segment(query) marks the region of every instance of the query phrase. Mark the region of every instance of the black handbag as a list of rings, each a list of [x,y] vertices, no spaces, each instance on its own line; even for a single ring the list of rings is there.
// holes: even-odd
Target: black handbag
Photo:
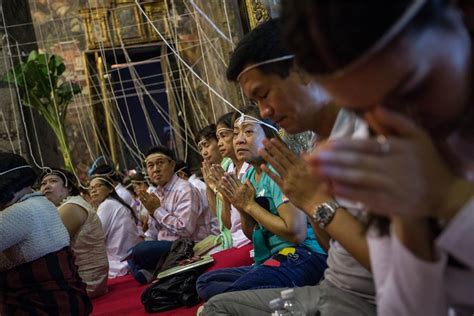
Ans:
[[[200,300],[196,291],[196,280],[203,271],[202,269],[193,269],[177,274],[171,276],[151,284],[142,294],[141,301],[144,306],[146,311],[150,313],[163,311],[182,306],[186,306],[190,307],[196,305]]]
[[[195,305],[200,301],[196,291],[196,282],[198,277],[207,268],[205,267],[198,267],[175,274],[153,282],[142,294],[141,299],[146,311],[150,313],[163,311],[182,306],[186,306],[190,307]],[[194,242],[188,238],[181,238],[174,241],[168,254],[162,257],[158,263],[155,270],[155,279],[158,273],[171,268],[177,266],[179,262],[193,257],[193,250]]]

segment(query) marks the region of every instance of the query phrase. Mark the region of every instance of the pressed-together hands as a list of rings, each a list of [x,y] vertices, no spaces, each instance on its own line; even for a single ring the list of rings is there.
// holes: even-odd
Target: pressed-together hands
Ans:
[[[367,206],[371,212],[386,216],[433,217],[448,219],[464,204],[472,191],[472,186],[460,178],[456,177],[442,158],[427,133],[403,115],[382,108],[378,108],[366,115],[366,120],[372,128],[379,133],[388,136],[374,139],[341,139],[331,140],[320,148],[318,152],[306,158],[312,175],[330,181],[332,193],[338,196],[361,202]]]
[[[295,206],[308,212],[313,208],[317,197],[317,192],[321,182],[310,175],[305,161],[293,153],[287,146],[277,139],[265,139],[264,144],[265,148],[258,151],[262,158],[274,168],[275,172],[265,165],[261,165],[262,170],[267,173],[272,180],[275,181],[285,195]]]
[[[220,189],[220,191],[227,200],[238,210],[242,212],[250,213],[250,207],[255,203],[255,191],[248,179],[244,185],[234,174],[230,173],[225,173],[222,178]]]
[[[150,215],[154,214],[155,210],[161,206],[161,202],[159,198],[159,197],[152,193],[149,193],[145,191],[140,191],[142,192],[138,192],[138,196],[141,202],[145,208],[146,208]]]

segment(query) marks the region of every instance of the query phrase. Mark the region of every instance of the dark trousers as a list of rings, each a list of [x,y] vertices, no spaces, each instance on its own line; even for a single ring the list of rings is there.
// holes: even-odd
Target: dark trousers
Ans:
[[[133,275],[135,276],[139,270],[144,269],[153,271],[161,257],[169,251],[173,242],[167,241],[144,241],[133,247],[131,258],[128,262],[131,269]]]
[[[327,267],[326,262],[327,255],[315,253],[303,248],[297,248],[296,255],[289,256],[282,260],[279,259],[280,263],[278,267],[271,263],[233,268],[226,268],[208,272],[200,276],[196,285],[199,296],[204,299],[207,300],[216,295],[221,293],[253,289],[274,288],[295,287],[318,284],[323,275],[324,271]],[[270,260],[274,263],[276,259]]]

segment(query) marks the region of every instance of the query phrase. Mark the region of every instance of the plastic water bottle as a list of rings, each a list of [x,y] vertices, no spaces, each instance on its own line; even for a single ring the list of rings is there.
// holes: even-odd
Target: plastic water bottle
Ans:
[[[273,310],[272,314],[270,315],[275,316],[285,316],[290,315],[284,308],[284,301],[280,298],[275,298],[269,302],[269,306],[271,310]]]
[[[304,316],[305,314],[303,307],[299,302],[294,299],[294,289],[288,289],[281,291],[281,298],[283,301],[283,307],[285,311],[286,309],[287,315],[298,316]]]

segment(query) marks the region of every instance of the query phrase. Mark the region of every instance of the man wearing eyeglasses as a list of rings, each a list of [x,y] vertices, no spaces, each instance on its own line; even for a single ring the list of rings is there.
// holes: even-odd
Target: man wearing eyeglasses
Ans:
[[[153,274],[153,270],[161,256],[169,250],[173,241],[181,237],[188,237],[197,242],[208,236],[211,231],[211,215],[208,209],[201,202],[198,190],[189,182],[178,177],[174,172],[176,162],[170,150],[164,147],[154,147],[147,152],[144,163],[150,180],[157,188],[139,193],[139,198],[149,214],[150,223],[155,224],[151,229],[157,229],[157,240],[145,241],[134,247],[131,256],[130,263],[135,279],[142,284],[150,282]]]

